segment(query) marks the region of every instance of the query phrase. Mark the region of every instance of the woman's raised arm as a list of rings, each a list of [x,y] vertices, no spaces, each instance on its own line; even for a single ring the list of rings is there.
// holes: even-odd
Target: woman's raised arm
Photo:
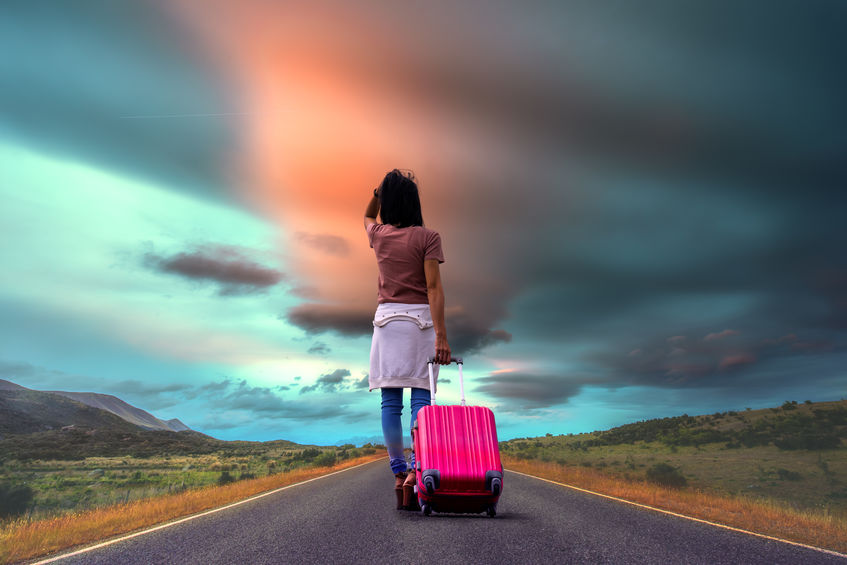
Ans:
[[[366,209],[364,216],[364,226],[367,231],[368,226],[376,223],[376,219],[379,212],[379,205],[378,192],[375,188],[373,196],[369,202]]]
[[[427,293],[436,336],[435,347],[435,354],[436,362],[440,364],[450,364],[451,352],[447,339],[444,312],[444,294],[440,276],[440,270],[438,260],[431,259],[424,261],[424,267],[427,285]]]

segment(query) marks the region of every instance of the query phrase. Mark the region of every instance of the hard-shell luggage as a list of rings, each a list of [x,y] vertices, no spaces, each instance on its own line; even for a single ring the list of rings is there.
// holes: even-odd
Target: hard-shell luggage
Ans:
[[[490,409],[480,406],[466,406],[462,371],[463,359],[452,358],[458,365],[461,390],[461,405],[437,406],[432,370],[434,359],[428,361],[432,405],[420,408],[412,433],[418,498],[423,514],[428,515],[433,511],[442,512],[475,513],[486,512],[492,517],[496,515],[496,507],[503,488],[503,469],[500,457],[494,415]]]

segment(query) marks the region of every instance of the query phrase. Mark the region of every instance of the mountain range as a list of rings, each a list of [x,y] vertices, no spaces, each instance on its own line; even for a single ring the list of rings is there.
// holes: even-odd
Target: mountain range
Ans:
[[[88,392],[40,391],[30,389],[0,378],[0,434],[24,434],[73,427],[108,429],[117,431],[160,430],[179,432],[191,430],[177,418],[165,421],[112,395]]]

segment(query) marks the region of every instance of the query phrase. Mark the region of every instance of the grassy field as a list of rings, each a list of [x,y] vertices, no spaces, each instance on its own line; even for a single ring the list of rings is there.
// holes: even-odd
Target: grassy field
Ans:
[[[317,465],[330,459],[316,457],[307,465],[255,478],[248,478],[224,484],[215,484],[171,494],[162,494],[149,498],[35,519],[19,518],[0,523],[0,564],[26,560],[101,540],[241,500],[254,495],[323,475],[338,470],[384,457],[383,450],[365,449],[360,451],[373,451],[374,453],[352,457],[339,460],[333,465]],[[332,452],[325,449],[324,454]]]
[[[736,496],[706,492],[697,489],[661,486],[644,479],[627,479],[613,476],[589,467],[574,467],[562,464],[528,459],[516,459],[505,455],[503,462],[507,469],[540,477],[559,483],[685,516],[764,535],[843,553],[847,553],[847,518],[835,515],[825,510],[801,510],[783,502],[759,497]]]
[[[217,485],[314,467],[327,467],[343,461],[381,452],[372,446],[357,448],[351,445],[336,447],[305,446],[283,442],[224,442],[209,444],[218,448],[211,452],[176,454],[162,453],[154,455],[143,452],[138,456],[127,454],[119,456],[92,456],[79,459],[6,459],[0,462],[0,489],[30,489],[31,495],[24,505],[19,504],[17,509],[4,508],[0,499],[0,510],[8,519],[22,516],[29,519],[38,519],[180,492],[212,485]]]
[[[847,434],[847,401],[820,403],[787,403],[781,407],[763,410],[724,413],[693,417],[686,416],[636,423],[606,431],[587,434],[520,438],[501,443],[501,453],[518,461],[536,461],[574,467],[590,468],[609,477],[632,481],[649,480],[659,485],[683,487],[723,496],[741,496],[779,502],[800,510],[818,510],[847,518],[847,450],[843,447]]]

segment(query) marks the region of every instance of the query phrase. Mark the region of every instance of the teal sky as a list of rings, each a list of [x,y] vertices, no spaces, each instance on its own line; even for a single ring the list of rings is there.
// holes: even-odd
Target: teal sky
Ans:
[[[379,394],[366,388],[372,314],[376,304],[376,267],[360,221],[371,190],[387,169],[412,168],[420,180],[426,224],[443,234],[448,336],[455,352],[465,356],[468,399],[494,408],[501,438],[588,431],[648,418],[772,406],[788,400],[831,400],[843,397],[847,354],[847,231],[844,220],[847,81],[842,70],[847,11],[837,3],[710,5],[680,2],[533,3],[517,8],[453,3],[421,9],[322,2],[301,5],[258,0],[238,3],[168,2],[3,2],[0,19],[0,377],[34,389],[107,392],[165,419],[178,418],[192,428],[222,439],[283,440],[321,444],[380,441]],[[444,370],[442,403],[458,400],[455,370]]]

